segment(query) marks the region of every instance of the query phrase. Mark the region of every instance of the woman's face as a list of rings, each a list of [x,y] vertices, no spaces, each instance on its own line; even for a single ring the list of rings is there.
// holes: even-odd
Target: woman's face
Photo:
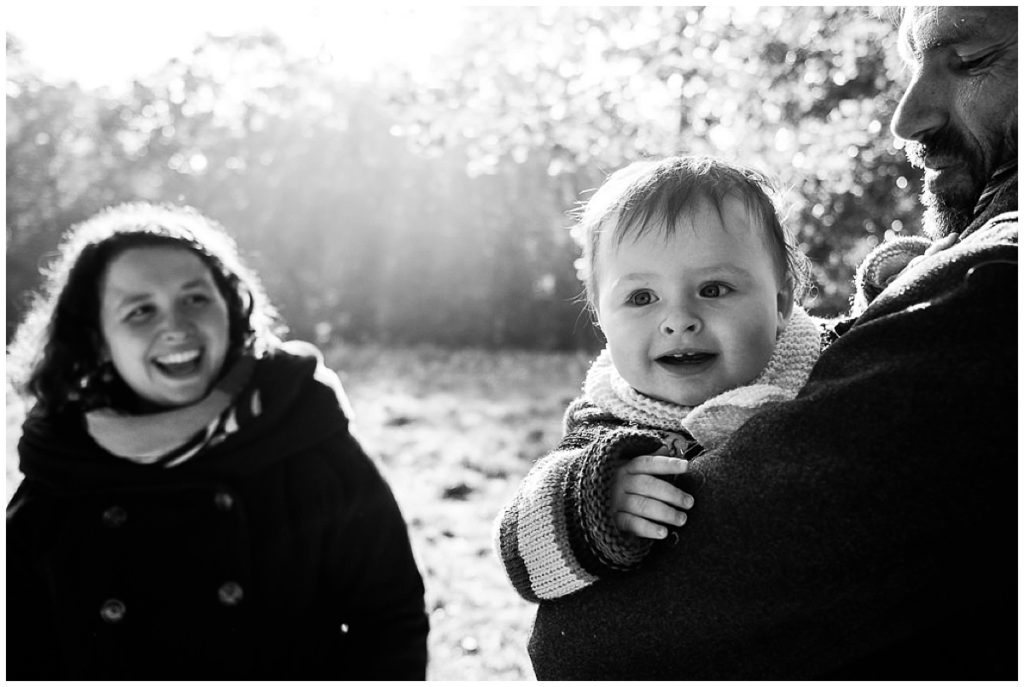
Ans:
[[[167,246],[130,248],[111,261],[100,281],[100,326],[105,353],[124,382],[148,405],[167,408],[191,404],[205,396],[219,376],[227,355],[229,340],[229,317],[227,304],[206,264],[191,250]]]

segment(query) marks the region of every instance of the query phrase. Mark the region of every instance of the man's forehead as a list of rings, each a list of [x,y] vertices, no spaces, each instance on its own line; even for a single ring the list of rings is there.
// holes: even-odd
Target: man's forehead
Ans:
[[[1004,37],[1008,32],[1017,33],[1017,7],[984,7],[918,6],[907,8],[900,26],[900,46],[905,58],[912,60],[926,52],[949,44],[991,37]]]

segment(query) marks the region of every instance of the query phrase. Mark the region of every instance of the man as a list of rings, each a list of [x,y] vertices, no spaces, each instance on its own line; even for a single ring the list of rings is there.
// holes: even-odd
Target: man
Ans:
[[[570,597],[541,603],[529,645],[539,679],[1017,679],[1016,265],[1017,261],[1017,9],[1013,7],[915,7],[902,17],[900,40],[913,72],[892,124],[914,164],[924,169],[927,230],[933,238],[959,233],[956,244],[903,271],[825,351],[797,399],[753,416],[724,447],[693,459],[684,486],[696,499],[678,539],[662,542],[636,572],[608,576]],[[562,482],[567,492],[575,487],[571,465]]]
[[[994,192],[1017,170],[1017,8],[961,8],[912,8],[900,26],[900,49],[913,71],[912,81],[900,102],[892,123],[893,134],[907,141],[906,152],[912,164],[925,170],[925,230],[934,238],[961,231],[982,211],[992,196],[981,193],[988,182]]]

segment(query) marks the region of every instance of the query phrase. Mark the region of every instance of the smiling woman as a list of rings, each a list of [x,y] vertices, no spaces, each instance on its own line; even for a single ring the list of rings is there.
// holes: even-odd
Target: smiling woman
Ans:
[[[421,679],[425,676],[427,623],[421,581],[399,507],[376,467],[347,429],[351,412],[340,382],[311,344],[277,339],[274,313],[255,274],[244,267],[232,240],[217,223],[188,208],[138,203],[109,208],[70,230],[32,312],[18,330],[7,362],[11,384],[34,399],[17,448],[24,478],[7,507],[8,619],[18,630],[8,637],[8,675],[15,679]]]
[[[101,5],[55,0],[33,2],[15,3],[5,10],[6,30],[21,42],[27,56],[49,78],[75,81],[87,88],[107,87],[117,90],[129,87],[132,79],[154,71],[172,58],[187,56],[206,34],[222,35],[267,32],[280,36],[296,54],[311,56],[327,63],[340,75],[357,80],[369,79],[375,67],[392,62],[415,71],[423,65],[425,56],[445,45],[460,28],[460,7],[388,7],[317,0],[296,0],[287,3],[234,1],[210,3],[199,0],[182,0],[155,17],[151,6],[129,0],[109,0]],[[117,47],[109,50],[95,50],[97,44]]]
[[[168,246],[153,246],[126,250],[111,261],[100,283],[100,332],[106,344],[104,350],[117,373],[137,394],[145,407],[172,407],[193,403],[205,395],[218,377],[228,353],[229,315],[226,301],[217,288],[212,273],[199,257],[188,249]]]

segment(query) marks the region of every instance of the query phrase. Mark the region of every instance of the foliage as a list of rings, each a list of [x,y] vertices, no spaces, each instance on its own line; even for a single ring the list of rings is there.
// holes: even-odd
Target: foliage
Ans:
[[[818,268],[818,294],[808,305],[825,315],[845,310],[853,266],[886,231],[916,232],[915,178],[884,127],[900,92],[890,23],[861,9],[782,7],[744,9],[636,7],[465,7],[465,29],[444,56],[417,75],[381,69],[372,85],[344,80],[314,57],[299,57],[273,34],[208,37],[194,51],[135,81],[127,93],[83,90],[74,83],[47,83],[23,58],[16,39],[7,39],[7,336],[24,312],[26,293],[38,284],[38,266],[67,227],[110,203],[133,199],[188,203],[222,222],[233,232],[297,336],[307,338],[556,349],[593,347],[598,343],[579,302],[567,212],[612,169],[640,156],[682,152],[714,153],[761,167],[780,179],[802,244]]]
[[[39,256],[54,246],[61,231],[107,204],[132,198],[189,203],[221,221],[235,234],[298,337],[324,338],[332,333],[348,338],[402,342],[432,341],[444,344],[568,348],[592,341],[592,333],[572,326],[579,313],[559,195],[546,186],[546,176],[516,168],[490,178],[472,179],[464,174],[465,156],[457,150],[432,161],[416,156],[390,132],[391,121],[370,89],[329,78],[315,61],[293,59],[273,36],[238,36],[227,39],[210,38],[186,59],[173,61],[119,98],[36,82],[29,73],[11,72],[8,99],[8,336],[24,307],[11,297],[35,283]],[[67,145],[42,145],[58,132]]]
[[[861,8],[823,7],[545,7],[475,8],[468,21],[475,29],[440,62],[430,83],[408,81],[391,99],[406,131],[423,150],[462,139],[473,154],[470,172],[490,171],[506,157],[521,162],[539,153],[549,159],[548,173],[555,177],[567,171],[606,172],[643,157],[689,152],[716,155],[761,168],[779,180],[791,224],[816,268],[820,290],[809,305],[829,314],[845,309],[853,267],[887,231],[912,233],[920,230],[910,180],[915,175],[885,128],[901,92],[893,19]]]

